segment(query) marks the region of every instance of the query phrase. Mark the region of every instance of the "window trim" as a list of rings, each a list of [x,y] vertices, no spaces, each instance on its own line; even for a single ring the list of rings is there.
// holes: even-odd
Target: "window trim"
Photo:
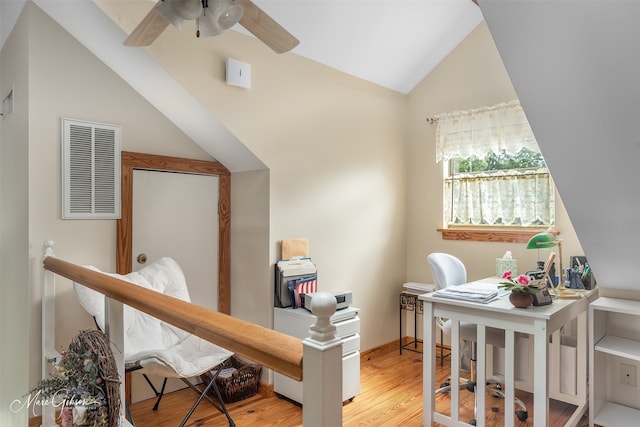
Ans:
[[[499,229],[494,226],[485,228],[472,227],[438,228],[437,231],[441,233],[443,240],[473,241],[486,242],[509,243],[527,243],[531,237],[543,231],[547,231],[555,235],[561,234],[555,230],[549,230],[545,228],[531,228],[531,227],[515,229]]]

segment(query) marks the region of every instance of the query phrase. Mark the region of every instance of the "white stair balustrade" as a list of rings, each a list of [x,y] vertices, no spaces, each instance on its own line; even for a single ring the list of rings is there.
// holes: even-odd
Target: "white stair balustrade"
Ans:
[[[342,425],[342,341],[336,336],[336,327],[331,323],[330,318],[336,311],[336,299],[332,294],[320,292],[313,298],[311,310],[318,320],[309,330],[311,336],[303,340],[303,426],[310,427],[338,426]]]

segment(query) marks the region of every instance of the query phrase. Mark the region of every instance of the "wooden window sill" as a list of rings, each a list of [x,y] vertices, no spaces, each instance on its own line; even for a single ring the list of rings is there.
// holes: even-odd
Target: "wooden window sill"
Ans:
[[[440,228],[436,230],[442,233],[442,240],[449,240],[472,241],[489,242],[520,243],[527,243],[531,237],[546,230],[509,230],[487,229],[459,228]],[[558,231],[551,231],[552,234],[558,235]]]

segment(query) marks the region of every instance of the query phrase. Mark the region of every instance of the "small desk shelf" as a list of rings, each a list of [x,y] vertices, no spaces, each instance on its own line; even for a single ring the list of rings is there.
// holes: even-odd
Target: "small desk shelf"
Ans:
[[[589,359],[590,365],[590,396],[589,426],[598,425],[609,427],[635,426],[640,415],[637,398],[640,394],[636,386],[623,385],[620,380],[619,366],[623,363],[640,368],[640,331],[637,326],[640,322],[640,301],[636,301],[605,297],[601,297],[590,304],[589,320],[590,341],[592,345]]]

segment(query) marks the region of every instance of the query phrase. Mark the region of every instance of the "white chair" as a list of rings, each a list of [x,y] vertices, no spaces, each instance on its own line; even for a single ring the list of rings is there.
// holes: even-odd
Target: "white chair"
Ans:
[[[437,289],[443,289],[447,287],[461,285],[467,283],[467,275],[465,266],[459,259],[452,255],[445,253],[431,253],[428,257],[428,262],[432,270],[435,285]],[[476,381],[475,367],[477,351],[477,325],[472,323],[460,322],[459,329],[460,339],[471,342],[470,366],[470,379],[462,380],[458,387],[475,393]],[[487,344],[497,347],[505,348],[504,330],[487,327],[485,337]],[[493,380],[487,380],[486,384],[495,386],[485,389],[498,397],[505,398],[500,383]],[[451,321],[446,319],[437,317],[436,322],[445,335],[451,336]],[[526,407],[522,401],[516,397],[515,401],[521,409],[516,411],[517,418],[522,421],[526,420],[528,416]],[[440,388],[436,390],[436,394],[447,393],[451,391],[451,386],[448,379]],[[469,423],[475,426],[476,400],[474,396],[474,419]]]
[[[156,410],[164,394],[167,378],[178,378],[198,394],[198,398],[184,418],[180,426],[184,426],[191,415],[204,397],[226,415],[230,426],[235,425],[225,406],[215,381],[224,361],[231,357],[233,353],[149,315],[124,305],[124,326],[125,330],[124,351],[124,360],[127,372],[141,373],[156,395],[156,402],[152,410]],[[125,275],[105,273],[136,285],[172,296],[185,301],[190,301],[185,277],[181,269],[173,259],[165,257],[135,272]],[[105,325],[105,304],[104,295],[74,282],[74,289],[83,308],[93,317],[98,328],[104,331]],[[201,389],[192,384],[188,379],[197,377],[209,371],[213,380]],[[161,390],[157,390],[147,375],[156,375],[164,378]],[[219,406],[208,394],[210,388],[214,391],[219,401]],[[96,267],[87,267],[98,271]]]

